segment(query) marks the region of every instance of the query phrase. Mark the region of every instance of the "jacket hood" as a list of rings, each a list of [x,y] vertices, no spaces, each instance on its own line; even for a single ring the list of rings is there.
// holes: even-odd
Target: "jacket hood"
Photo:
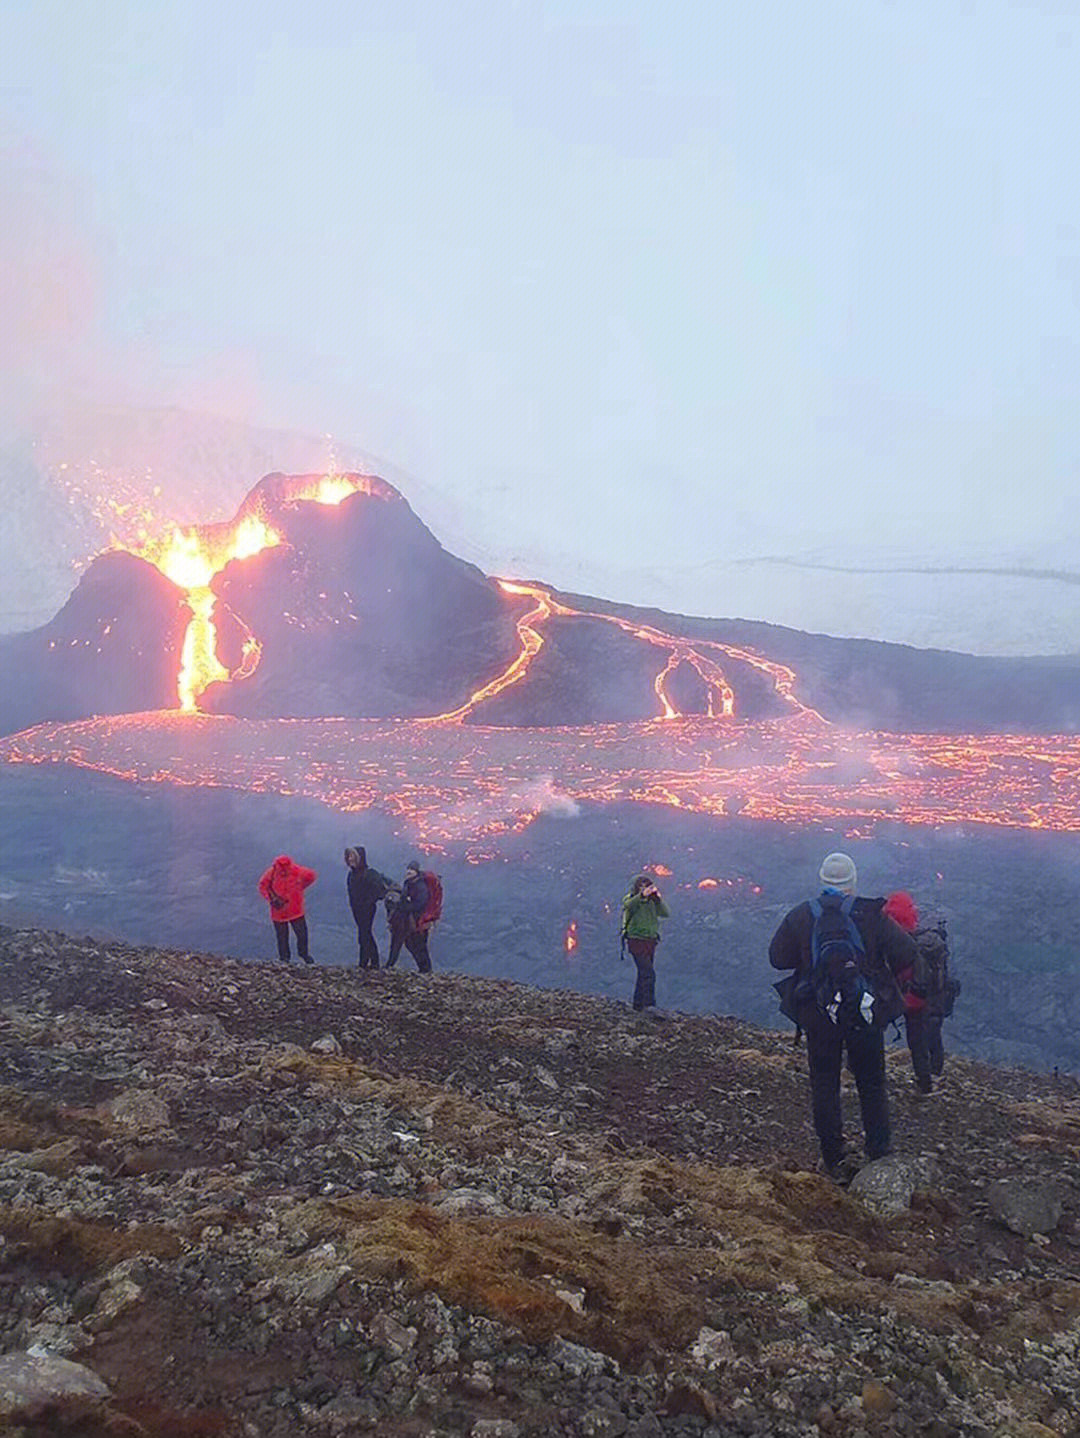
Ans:
[[[918,910],[911,895],[905,891],[898,891],[889,895],[883,907],[883,912],[905,930],[911,932],[915,930],[918,924],[919,917]]]
[[[361,870],[367,867],[366,851],[364,846],[360,845],[354,845],[346,848],[345,852],[346,860],[351,856],[355,856],[358,861],[358,866]]]
[[[290,856],[286,855],[280,855],[274,859],[273,867],[282,870],[292,867],[293,862]]]

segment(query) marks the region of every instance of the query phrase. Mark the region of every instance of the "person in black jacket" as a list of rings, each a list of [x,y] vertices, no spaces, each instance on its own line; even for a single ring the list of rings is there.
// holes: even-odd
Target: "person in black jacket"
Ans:
[[[387,882],[383,876],[368,865],[364,846],[345,848],[344,856],[347,867],[347,893],[350,907],[357,927],[359,952],[358,969],[379,969],[379,952],[372,928],[378,902],[383,898],[387,890]]]
[[[847,910],[861,940],[863,951],[858,966],[865,988],[861,1005],[821,1005],[819,988],[812,979],[815,916],[809,902],[800,903],[785,916],[770,944],[769,957],[773,968],[794,971],[782,1008],[806,1033],[813,1116],[825,1171],[841,1182],[853,1176],[845,1163],[840,1084],[841,1065],[845,1052],[858,1091],[868,1159],[875,1159],[890,1152],[891,1133],[885,1081],[884,1028],[903,1012],[903,1000],[894,974],[914,962],[914,940],[882,912],[884,900],[855,897],[857,870],[851,857],[836,852],[824,860],[819,875],[825,890],[817,903]]]
[[[413,957],[419,971],[427,973],[431,971],[427,929],[420,925],[420,918],[428,908],[430,893],[419,860],[414,859],[407,865],[399,899],[389,917],[391,937],[391,944],[387,967],[394,967],[403,945]]]

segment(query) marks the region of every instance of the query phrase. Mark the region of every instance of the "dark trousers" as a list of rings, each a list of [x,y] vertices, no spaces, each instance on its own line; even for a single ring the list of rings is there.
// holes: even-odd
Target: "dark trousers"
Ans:
[[[637,978],[632,1003],[633,1009],[639,1011],[645,1008],[655,1006],[655,978],[654,957],[658,939],[627,937],[627,946],[637,968]]]
[[[379,969],[379,951],[372,927],[377,907],[373,902],[368,909],[367,905],[360,913],[354,913],[358,936],[358,968],[363,969],[370,968]]]
[[[944,1065],[944,1053],[942,1035],[942,1016],[923,1010],[906,1013],[905,1018],[906,1037],[916,1079],[920,1087],[928,1091],[932,1084],[932,1076],[941,1076]]]
[[[800,1005],[799,1019],[807,1040],[814,1125],[824,1162],[830,1166],[838,1164],[843,1156],[843,1124],[840,1091],[841,1064],[846,1050],[848,1066],[856,1084],[861,1110],[867,1156],[871,1160],[889,1153],[891,1136],[885,1080],[884,1035],[880,1028],[857,1021],[845,1027],[836,1026],[815,1004]]]
[[[428,945],[428,931],[395,924],[391,929],[391,941],[387,967],[394,967],[403,945],[413,957],[419,971],[426,973],[431,972],[432,968]]]
[[[279,959],[284,962],[290,962],[290,945],[289,934],[290,924],[296,936],[298,955],[302,961],[311,962],[308,947],[308,929],[305,916],[301,916],[290,921],[273,920]]]

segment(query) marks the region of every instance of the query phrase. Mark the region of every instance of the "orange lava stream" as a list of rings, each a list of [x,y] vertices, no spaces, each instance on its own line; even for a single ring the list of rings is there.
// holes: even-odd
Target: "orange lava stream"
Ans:
[[[611,614],[574,608],[555,598],[550,590],[538,584],[500,579],[497,585],[507,595],[532,599],[534,605],[515,621],[522,649],[504,670],[475,691],[459,708],[425,718],[425,724],[457,724],[474,715],[480,706],[523,680],[545,641],[539,626],[552,618],[580,618],[611,624],[630,636],[667,652],[667,658],[653,681],[662,720],[672,720],[683,717],[668,693],[667,682],[681,663],[687,663],[698,673],[707,691],[707,718],[728,720],[735,718],[735,693],[718,663],[700,651],[710,649],[741,661],[769,675],[780,697],[801,715],[826,724],[821,715],[798,700],[793,692],[797,677],[792,669],[768,660],[750,650],[713,641],[695,641]]]
[[[524,677],[533,659],[546,641],[535,625],[563,609],[540,587],[499,580],[499,586],[506,594],[527,596],[534,599],[534,605],[515,622],[522,647],[521,651],[505,670],[475,692],[457,709],[437,715],[426,717],[417,722],[427,724],[443,724],[460,723],[482,703],[505,691]]]

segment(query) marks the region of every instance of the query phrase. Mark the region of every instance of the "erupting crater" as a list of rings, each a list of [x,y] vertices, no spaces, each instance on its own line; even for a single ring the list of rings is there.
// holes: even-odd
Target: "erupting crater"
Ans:
[[[114,537],[114,545],[148,561],[185,593],[191,615],[184,639],[177,685],[180,712],[199,713],[199,699],[212,684],[250,678],[260,661],[261,642],[234,613],[232,617],[243,630],[241,663],[230,672],[218,657],[215,615],[219,602],[212,583],[230,562],[246,560],[285,542],[272,522],[268,511],[281,505],[309,502],[335,507],[356,494],[381,495],[386,487],[368,475],[297,476],[269,491],[256,489],[231,523],[181,527],[174,525],[155,535],[144,525],[140,540],[128,543]]]

